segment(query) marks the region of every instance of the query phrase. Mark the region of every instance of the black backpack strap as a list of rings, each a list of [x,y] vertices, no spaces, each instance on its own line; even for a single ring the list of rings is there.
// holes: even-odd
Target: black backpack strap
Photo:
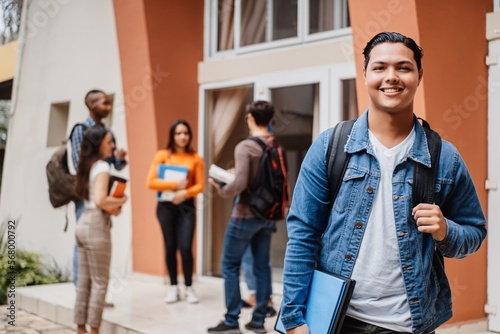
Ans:
[[[414,207],[420,203],[434,203],[435,191],[435,187],[442,143],[441,138],[437,132],[433,131],[427,121],[421,118],[418,118],[422,121],[422,125],[426,136],[428,148],[431,158],[431,167],[429,168],[419,163],[415,162],[414,175],[414,180],[412,192],[412,205]],[[433,258],[433,265],[437,268],[441,267],[441,270],[444,270],[444,259],[442,253],[435,249],[435,255]]]
[[[433,203],[435,194],[435,185],[442,143],[439,134],[431,129],[429,125],[425,120],[421,119],[423,129],[424,129],[431,158],[431,167],[429,168],[419,163],[415,163],[414,174],[413,178],[414,182],[412,192],[412,203],[414,207],[420,203]]]
[[[259,144],[263,150],[263,151],[265,150],[267,146],[266,143],[265,143],[259,138],[255,136],[250,136],[247,138]]]
[[[78,123],[74,125],[72,129],[68,138],[68,140],[71,140],[73,134],[77,126],[82,126],[84,131],[88,128],[88,126],[82,123]]]
[[[343,176],[347,168],[348,162],[349,161],[347,153],[344,151],[344,147],[347,142],[348,137],[356,120],[348,120],[337,124],[333,130],[332,138],[328,147],[326,159],[327,173],[329,182],[330,196],[330,211],[336,198],[342,182]]]

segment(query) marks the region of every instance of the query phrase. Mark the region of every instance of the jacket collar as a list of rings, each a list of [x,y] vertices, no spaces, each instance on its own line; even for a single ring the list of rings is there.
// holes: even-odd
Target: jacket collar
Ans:
[[[356,121],[353,126],[351,133],[348,138],[346,145],[344,149],[349,155],[364,150],[373,155],[374,155],[369,139],[368,132],[368,114],[369,110],[367,109]],[[422,126],[414,114],[415,134],[415,140],[408,154],[408,158],[425,166],[430,167],[431,165],[431,160],[426,137],[425,132]]]

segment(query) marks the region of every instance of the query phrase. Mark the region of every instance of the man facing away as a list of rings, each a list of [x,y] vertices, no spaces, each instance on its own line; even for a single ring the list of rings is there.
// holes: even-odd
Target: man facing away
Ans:
[[[222,187],[209,177],[209,182],[216,188],[221,197],[231,197],[237,195],[233,207],[231,218],[225,232],[221,264],[224,281],[226,312],[225,319],[216,326],[208,329],[208,333],[237,334],[241,333],[238,320],[242,306],[239,277],[241,261],[246,250],[250,245],[254,260],[254,271],[256,278],[256,302],[251,321],[244,327],[256,333],[265,333],[264,322],[271,291],[271,273],[269,265],[269,256],[271,241],[271,236],[275,227],[275,222],[261,219],[255,216],[251,211],[248,204],[250,195],[249,191],[251,183],[255,179],[263,151],[260,145],[251,139],[245,139],[236,146],[234,151],[235,169],[235,181]],[[274,107],[267,101],[256,101],[246,106],[246,120],[251,136],[256,136],[264,142],[271,136],[268,127],[275,112]]]
[[[462,258],[478,250],[486,235],[486,221],[473,183],[463,159],[452,144],[443,140],[435,184],[435,199],[433,204],[422,203],[412,207],[412,191],[415,163],[430,167],[431,159],[424,130],[414,115],[413,100],[423,74],[421,62],[422,50],[412,39],[397,33],[388,32],[378,34],[365,46],[364,79],[369,98],[369,107],[354,124],[344,149],[350,157],[336,200],[330,204],[328,174],[326,164],[327,149],[332,137],[332,129],[325,131],[312,145],[303,161],[295,189],[287,224],[289,240],[285,255],[283,287],[282,320],[287,334],[308,334],[309,329],[304,318],[306,300],[314,267],[357,280],[341,334],[374,333],[431,333],[452,316],[451,290],[443,266],[443,257]]]
[[[104,126],[102,120],[108,116],[112,109],[111,101],[108,95],[101,90],[94,89],[89,91],[86,95],[84,100],[85,104],[89,110],[89,115],[82,123],[88,128],[94,126]],[[80,153],[81,142],[84,134],[84,127],[80,125],[76,127],[71,137],[71,157],[74,167],[78,166],[78,162]],[[111,164],[118,170],[122,169],[127,165],[127,161],[125,160],[126,152],[122,149],[116,149],[113,156],[107,160]],[[75,243],[73,257],[73,282],[75,286],[77,286],[78,274],[78,248],[76,242]],[[77,222],[84,209],[84,203],[83,199],[74,199],[76,220]],[[113,140],[115,138],[113,134]]]

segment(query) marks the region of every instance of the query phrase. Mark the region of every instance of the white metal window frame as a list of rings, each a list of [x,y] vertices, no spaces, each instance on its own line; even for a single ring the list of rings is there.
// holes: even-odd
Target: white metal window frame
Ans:
[[[347,13],[342,10],[345,0],[334,0],[334,30],[309,34],[309,0],[297,0],[297,37],[286,38],[274,41],[272,39],[272,29],[273,25],[272,18],[272,0],[266,0],[268,9],[267,14],[268,19],[266,22],[266,42],[247,46],[240,46],[240,36],[241,0],[234,0],[235,7],[234,12],[234,49],[223,51],[217,51],[218,31],[218,0],[205,0],[205,12],[204,59],[221,59],[249,53],[295,45],[299,45],[305,42],[312,42],[332,38],[347,36],[353,33],[351,27],[341,28],[340,26],[347,18]]]

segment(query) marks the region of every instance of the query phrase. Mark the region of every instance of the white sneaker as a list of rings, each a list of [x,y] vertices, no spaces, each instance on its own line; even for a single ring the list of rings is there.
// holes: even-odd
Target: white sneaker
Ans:
[[[201,300],[199,298],[196,294],[194,290],[191,286],[187,287],[186,286],[185,295],[186,301],[190,303],[197,303]]]
[[[169,303],[173,303],[179,301],[179,294],[178,287],[175,285],[171,286],[170,286],[169,290],[164,298],[164,302]]]

